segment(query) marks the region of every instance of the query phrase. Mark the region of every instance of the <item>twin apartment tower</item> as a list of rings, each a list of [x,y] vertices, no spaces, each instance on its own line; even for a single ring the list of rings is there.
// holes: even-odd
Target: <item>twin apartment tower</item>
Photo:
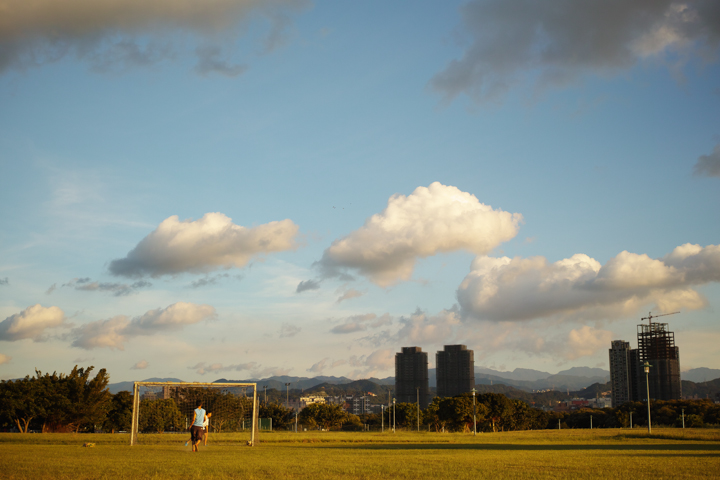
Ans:
[[[414,403],[419,401],[421,409],[425,409],[430,402],[428,368],[428,353],[422,351],[421,347],[402,347],[401,352],[395,354],[395,380],[396,400],[400,403]],[[443,351],[436,352],[436,363],[437,397],[450,397],[469,392],[475,387],[474,372],[474,352],[463,345],[445,345]]]

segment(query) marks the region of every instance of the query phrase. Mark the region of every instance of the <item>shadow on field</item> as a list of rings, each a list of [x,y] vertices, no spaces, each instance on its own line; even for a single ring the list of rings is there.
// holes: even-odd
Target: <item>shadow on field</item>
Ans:
[[[446,444],[405,443],[401,444],[389,444],[341,445],[323,446],[323,448],[344,449],[393,450],[476,450],[499,451],[579,451],[583,450],[596,451],[610,450],[633,451],[676,451],[717,452],[710,455],[720,455],[720,444],[675,444],[627,445],[620,444],[610,445],[539,445],[527,444],[523,445],[513,444]]]

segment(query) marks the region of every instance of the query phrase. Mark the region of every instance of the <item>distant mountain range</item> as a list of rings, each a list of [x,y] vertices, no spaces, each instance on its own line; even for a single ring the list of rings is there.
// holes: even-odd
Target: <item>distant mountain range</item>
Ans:
[[[512,371],[499,371],[484,367],[475,366],[475,381],[477,385],[505,385],[529,392],[553,389],[561,391],[578,391],[595,384],[606,384],[609,380],[609,371],[600,368],[574,367],[556,374],[530,369],[516,369]],[[234,380],[219,379],[214,382],[244,382],[257,383],[260,389],[266,385],[268,390],[286,390],[285,384],[290,383],[290,390],[315,391],[323,389],[330,395],[339,394],[331,392],[350,391],[367,391],[378,393],[385,390],[382,386],[394,386],[395,381],[394,377],[364,379],[360,381],[355,381],[346,377],[322,376],[316,377],[275,376],[267,378]],[[682,381],[707,382],[720,378],[720,369],[698,368],[681,373]],[[133,382],[119,382],[108,386],[109,391],[114,394],[123,390],[132,391]],[[435,369],[429,369],[429,387],[436,388],[436,376]],[[177,378],[150,378],[142,381],[184,381]],[[332,388],[341,385],[343,388]]]
[[[681,380],[689,381],[697,383],[708,382],[712,380],[720,378],[720,369],[715,369],[705,368],[703,367],[689,370],[681,373]]]

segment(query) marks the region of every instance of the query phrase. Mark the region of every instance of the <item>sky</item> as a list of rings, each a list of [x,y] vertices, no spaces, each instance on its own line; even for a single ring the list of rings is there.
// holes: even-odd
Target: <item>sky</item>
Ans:
[[[621,338],[636,346],[636,329],[643,316],[664,314],[680,351],[681,369],[720,366],[720,4],[713,0],[552,0],[388,1],[224,0],[100,1],[0,0],[0,380],[45,372],[68,372],[76,365],[107,369],[113,382],[159,377],[196,381],[263,378],[273,375],[371,377],[394,376],[394,355],[404,346],[421,346],[434,369],[436,351],[451,343],[474,349],[475,365],[502,370],[530,368],[554,373],[574,366],[607,367],[610,341]]]

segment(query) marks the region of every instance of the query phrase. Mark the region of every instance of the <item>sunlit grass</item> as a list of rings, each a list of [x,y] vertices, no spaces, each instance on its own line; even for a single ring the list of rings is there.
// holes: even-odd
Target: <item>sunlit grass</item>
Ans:
[[[96,478],[214,479],[220,478],[267,479],[275,478],[308,479],[336,479],[507,478],[717,478],[720,471],[720,430],[700,430],[656,429],[650,437],[646,431],[614,430],[577,430],[489,433],[479,435],[404,432],[390,433],[364,432],[277,432],[261,435],[261,443],[252,448],[243,445],[248,435],[234,434],[211,434],[208,446],[195,455],[184,444],[186,435],[145,435],[142,444],[130,448],[128,435],[46,434],[0,434],[0,470],[2,478],[70,480]],[[94,448],[82,448],[84,442],[96,443]]]

